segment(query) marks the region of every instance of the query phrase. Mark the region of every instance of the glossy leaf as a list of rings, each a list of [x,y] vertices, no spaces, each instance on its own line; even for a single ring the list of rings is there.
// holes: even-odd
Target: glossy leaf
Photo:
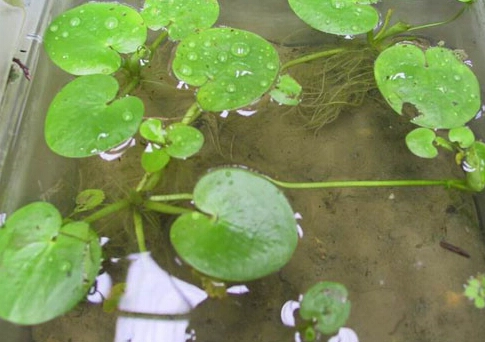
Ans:
[[[195,154],[202,148],[204,141],[204,137],[202,133],[197,129],[191,126],[186,125],[181,123],[176,123],[171,125],[167,129],[167,136],[169,143],[166,148],[167,152],[170,156],[175,158],[184,159],[189,157]]]
[[[378,25],[379,19],[379,14],[376,9],[368,5],[378,2],[378,0],[289,0],[289,5],[298,17],[312,27],[320,31],[332,34],[341,35],[353,35],[366,33],[374,29]]]
[[[310,321],[315,322],[315,328],[323,334],[332,334],[338,331],[340,327],[343,327],[350,314],[351,303],[348,299],[348,291],[341,283],[325,282],[318,283],[313,286],[304,294],[300,307],[300,314],[303,319]]]
[[[139,98],[132,96],[126,96],[119,99],[115,99],[119,87],[115,78],[107,75],[91,75],[80,77],[66,85],[55,97],[48,110],[45,125],[45,134],[46,142],[53,151],[63,156],[70,157],[84,157],[101,153],[118,145],[134,135],[137,131],[144,113],[144,107],[142,102]]]
[[[149,143],[145,150],[142,154],[141,161],[142,166],[145,171],[149,173],[153,173],[158,171],[164,168],[170,161],[170,157],[167,152],[166,149],[154,144]]]
[[[197,184],[194,190],[194,204],[202,211],[184,214],[175,221],[171,228],[170,237],[174,247],[183,260],[202,273],[222,280],[241,281],[256,279],[277,271],[289,261],[297,243],[296,223],[290,205],[280,190],[267,180],[246,170],[233,168],[225,168],[213,171],[205,175]]]
[[[36,324],[44,322],[63,314],[71,309],[84,297],[94,280],[99,270],[101,258],[101,249],[97,236],[87,223],[81,222],[72,222],[62,226],[62,217],[55,207],[45,202],[34,202],[16,211],[9,217],[4,226],[0,231],[0,272],[2,276],[0,280],[0,318],[19,324]]]
[[[410,121],[420,126],[436,129],[444,128],[448,129],[462,126],[475,116],[481,105],[479,84],[476,77],[467,65],[466,65],[454,55],[453,51],[442,47],[432,47],[423,52],[419,47],[409,44],[398,44],[383,51],[377,58],[374,70],[377,83],[379,89],[391,107],[399,114],[403,114],[403,105],[410,102],[418,112]]]
[[[467,184],[471,190],[479,192],[485,188],[485,144],[481,142],[475,142],[466,152],[465,161],[464,159],[463,165],[466,175]]]
[[[278,54],[271,44],[256,34],[241,30],[230,28],[213,28],[188,36],[178,45],[172,67],[177,78],[190,85],[200,87],[197,93],[197,101],[202,109],[208,111],[218,111],[236,109],[246,106],[257,100],[270,89],[277,76],[280,65]]]
[[[156,119],[148,119],[141,124],[139,130],[142,137],[152,142],[160,144],[165,144],[166,142],[165,135],[166,137],[166,131],[163,129],[161,121]]]
[[[274,100],[280,104],[289,105],[298,105],[300,101],[300,97],[302,89],[301,85],[294,79],[288,75],[284,75],[280,77],[275,89],[271,90],[270,94],[273,100]]]
[[[465,126],[461,127],[459,127],[451,129],[448,134],[449,140],[453,142],[457,142],[461,148],[467,148],[471,146],[475,141],[475,137],[474,134],[471,129]]]
[[[405,141],[407,146],[412,153],[420,157],[425,158],[433,158],[438,155],[438,151],[435,146],[434,143],[436,135],[433,131],[427,128],[417,128],[407,134]]]
[[[130,53],[136,51],[138,47],[145,43],[147,36],[147,30],[143,20],[139,13],[133,8],[113,2],[90,2],[67,11],[55,18],[49,26],[45,34],[44,43],[47,53],[54,63],[67,72],[77,75],[84,75],[101,73],[108,74],[115,72],[121,66],[121,58],[119,53]]]
[[[141,14],[149,28],[153,30],[159,30],[162,28],[166,28],[170,37],[174,40],[179,40],[190,34],[194,33],[198,30],[209,28],[216,22],[219,14],[219,6],[217,0],[146,0],[142,9]]]

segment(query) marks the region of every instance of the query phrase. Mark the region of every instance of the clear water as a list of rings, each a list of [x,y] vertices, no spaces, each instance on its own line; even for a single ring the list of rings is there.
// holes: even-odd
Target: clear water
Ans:
[[[340,281],[349,288],[352,312],[346,325],[356,331],[361,341],[480,341],[485,333],[484,315],[460,295],[469,276],[485,271],[485,248],[472,197],[463,193],[436,188],[382,189],[348,189],[284,191],[295,210],[302,215],[301,223],[304,233],[293,259],[280,272],[247,284],[250,293],[221,300],[206,300],[191,313],[189,329],[194,329],[198,341],[293,341],[293,331],[280,323],[280,309],[287,300],[294,299],[318,280]],[[205,114],[197,124],[208,139],[201,153],[186,162],[170,164],[163,189],[169,191],[190,191],[199,177],[210,167],[232,164],[244,165],[281,180],[297,181],[389,179],[461,177],[460,173],[447,156],[430,161],[417,159],[407,151],[403,140],[410,126],[389,109],[369,100],[359,108],[343,112],[337,120],[316,132],[304,128],[305,120],[294,111],[271,103],[261,107],[256,115],[244,118],[232,112],[226,120],[215,114]],[[39,342],[82,341],[98,342],[113,341],[116,315],[103,313],[99,306],[83,303],[70,314],[34,328],[34,339]],[[251,29],[276,42],[283,42],[291,47],[279,47],[285,59],[306,49],[295,51],[295,45],[313,45],[328,38],[311,34],[288,38],[288,32],[280,32],[267,22],[276,14],[287,19],[286,1],[228,1],[220,1],[236,13],[223,12],[223,21]],[[71,175],[80,189],[98,187],[106,190],[112,200],[119,198],[140,179],[141,171],[137,154],[143,147],[137,146],[117,161],[107,163],[95,158],[81,161],[78,171]],[[189,270],[177,264],[167,239],[171,217],[149,217],[147,242],[155,260],[166,270],[183,280],[199,285]],[[143,95],[147,102],[148,115],[180,116],[191,103],[191,93],[170,90],[166,84],[144,83]],[[120,215],[101,222],[95,229],[113,238],[107,246],[108,253],[119,256],[136,251],[129,216]],[[412,15],[401,16],[420,22],[446,17],[453,12],[454,1],[437,6],[437,1],[408,1],[404,6]],[[439,245],[441,238],[463,248],[472,256],[468,259],[443,249]],[[460,30],[430,31],[459,47],[462,25]],[[431,8],[433,17],[419,18],[408,5]],[[116,281],[122,281],[126,263],[110,266]],[[163,67],[154,75],[172,82]],[[297,77],[309,72],[306,66],[293,71]],[[159,59],[160,67],[169,56],[168,52]],[[457,25],[468,23],[465,16]]]

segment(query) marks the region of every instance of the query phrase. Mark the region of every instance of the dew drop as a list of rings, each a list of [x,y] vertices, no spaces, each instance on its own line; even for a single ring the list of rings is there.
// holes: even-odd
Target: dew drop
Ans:
[[[189,76],[192,74],[192,68],[190,66],[186,65],[182,65],[180,68],[180,72],[182,75]]]
[[[55,32],[59,29],[58,25],[52,25],[50,26],[50,30],[51,32]]]
[[[231,83],[226,86],[226,91],[229,93],[234,93],[236,90],[236,86],[233,84]]]
[[[266,68],[270,70],[275,70],[276,68],[276,64],[272,62],[268,62],[266,65]]]
[[[81,19],[77,17],[73,17],[70,21],[70,25],[74,27],[79,26],[81,22]]]
[[[234,56],[238,57],[242,57],[247,56],[250,52],[250,46],[243,42],[237,42],[239,43],[234,43],[231,47],[231,52]]]
[[[453,79],[454,77],[454,80],[459,81],[461,80],[461,77],[458,75],[454,75]]]
[[[126,122],[131,121],[133,118],[133,114],[129,111],[125,111],[122,115],[122,119]]]
[[[114,29],[119,26],[117,25],[119,24],[118,19],[117,19],[114,17],[110,17],[106,19],[105,23],[104,23],[106,28],[112,30],[110,29]]]
[[[188,60],[193,61],[197,60],[198,58],[198,57],[197,53],[193,52],[189,52],[187,55]]]
[[[228,54],[225,52],[220,52],[217,57],[217,59],[221,62],[226,62],[228,59]]]
[[[69,32],[65,31],[64,32],[63,31],[61,35],[63,38],[67,38],[69,36]]]
[[[208,48],[212,46],[210,45],[212,45],[210,40],[206,40],[208,41],[205,41],[203,45],[206,47],[208,47]]]

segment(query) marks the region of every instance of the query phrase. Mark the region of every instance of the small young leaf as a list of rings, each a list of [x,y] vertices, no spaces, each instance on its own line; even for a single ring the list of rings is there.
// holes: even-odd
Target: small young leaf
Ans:
[[[455,142],[457,142],[461,148],[467,148],[471,146],[475,141],[475,137],[474,134],[471,129],[465,126],[460,127],[454,128],[450,130],[448,136],[450,141]]]
[[[170,142],[166,148],[168,154],[172,157],[180,159],[184,159],[189,157],[195,154],[202,148],[204,141],[204,137],[202,133],[197,129],[191,126],[186,125],[181,123],[177,123],[170,125],[167,129],[167,135],[169,142]]]
[[[376,9],[369,5],[377,2],[380,0],[289,0],[289,5],[298,17],[312,27],[320,31],[332,34],[341,35],[353,35],[366,33],[374,29],[378,25],[379,19],[379,14]]]
[[[280,67],[279,56],[271,44],[256,34],[246,31],[226,27],[209,29],[186,37],[178,45],[172,67],[174,73],[178,79],[192,86],[200,87],[197,93],[197,101],[202,109],[208,111],[219,111],[237,109],[248,105],[257,100],[272,87]]]
[[[481,142],[474,142],[470,148],[466,150],[465,158],[463,163],[463,167],[466,173],[466,178],[468,187],[472,190],[477,192],[482,191],[485,187],[485,144]]]
[[[174,40],[179,40],[190,34],[194,33],[198,30],[209,28],[216,22],[219,14],[219,6],[217,0],[174,0],[170,1],[162,0],[146,0],[142,9],[141,14],[149,28],[156,31],[164,27],[168,29],[169,36]]]
[[[159,144],[165,144],[166,142],[165,135],[166,137],[166,131],[163,129],[161,121],[156,119],[148,119],[141,124],[139,130],[142,137],[152,142]]]
[[[411,152],[416,155],[423,158],[433,158],[438,155],[438,151],[434,145],[434,141],[436,137],[435,133],[431,130],[427,128],[417,128],[407,134],[406,139],[405,137],[406,144]]]
[[[74,210],[75,213],[81,212],[93,209],[102,203],[105,199],[105,195],[103,191],[99,189],[86,189],[79,193],[76,198],[76,206]]]
[[[115,78],[111,76],[98,74],[79,77],[69,83],[55,96],[48,110],[45,125],[45,138],[48,145],[54,152],[66,157],[85,157],[98,154],[116,146],[133,136],[137,131],[143,116],[144,110],[143,102],[139,98],[132,96],[126,96],[119,99],[115,99],[119,87]]]
[[[12,214],[7,220],[4,227],[0,231],[0,261],[2,276],[0,283],[0,317],[11,322],[30,325],[42,323],[67,312],[83,299],[98,273],[101,261],[101,248],[96,233],[84,222],[70,222],[62,227],[62,217],[56,208],[49,203],[41,202],[34,202],[23,207]]]
[[[288,75],[284,75],[280,77],[275,89],[271,90],[270,95],[273,99],[280,104],[289,105],[295,106],[299,104],[300,100],[299,98],[301,94],[302,88],[300,84],[294,79]]]
[[[166,149],[162,148],[157,145],[149,143],[147,147],[143,153],[141,159],[141,163],[144,170],[149,173],[153,173],[158,171],[162,169],[167,165],[170,160],[170,156],[168,154]]]
[[[45,33],[44,42],[45,49],[54,63],[67,72],[76,75],[101,74],[110,74],[116,71],[121,65],[121,58],[119,53],[130,53],[136,51],[138,47],[144,44],[147,36],[147,30],[143,20],[137,11],[131,7],[112,2],[90,2],[64,12],[54,19]]]

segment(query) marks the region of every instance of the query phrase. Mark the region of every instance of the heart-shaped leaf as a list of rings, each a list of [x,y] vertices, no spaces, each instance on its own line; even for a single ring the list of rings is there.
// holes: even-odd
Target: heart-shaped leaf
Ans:
[[[174,123],[167,128],[167,136],[169,143],[166,149],[169,155],[175,158],[184,159],[189,157],[193,155],[199,151],[202,147],[204,142],[204,137],[202,133],[197,129],[193,127],[180,123]]]
[[[115,78],[107,75],[90,75],[80,77],[69,83],[56,95],[51,104],[48,111],[45,124],[45,137],[48,145],[54,152],[67,157],[84,157],[101,153],[118,145],[134,135],[137,131],[143,116],[144,110],[143,102],[138,97],[128,96],[114,100],[119,87]]]
[[[402,114],[403,103],[411,103],[418,111],[417,116],[413,117],[410,121],[420,126],[436,129],[447,129],[462,126],[476,115],[481,105],[479,84],[476,77],[467,65],[457,58],[451,50],[441,47],[433,47],[423,51],[417,46],[410,44],[398,44],[383,51],[378,57],[375,64],[375,77],[379,89],[389,104],[397,113]]]
[[[174,40],[179,40],[190,34],[195,33],[197,30],[209,28],[216,22],[219,14],[219,6],[217,0],[174,0],[170,1],[162,0],[146,0],[141,14],[149,28],[153,30],[158,30],[164,27],[168,29],[169,36]]]
[[[108,74],[115,72],[121,66],[121,58],[119,53],[130,53],[136,51],[138,47],[145,43],[147,36],[147,31],[144,21],[138,12],[133,8],[113,2],[89,2],[65,12],[53,20],[45,34],[44,43],[47,53],[54,63],[64,70],[75,75],[84,75],[101,73]]]
[[[97,275],[101,260],[101,248],[96,234],[85,222],[72,222],[61,227],[62,219],[56,208],[50,204],[43,202],[34,202],[16,211],[9,217],[4,226],[0,231],[0,318],[19,324],[39,324],[65,313],[74,307],[85,295]]]
[[[146,148],[142,155],[141,159],[141,163],[144,170],[149,173],[153,173],[158,171],[164,168],[170,161],[170,157],[167,152],[165,148],[161,148],[161,147],[155,144],[149,143]]]
[[[297,244],[296,222],[290,205],[280,190],[267,180],[246,170],[233,168],[226,168],[213,171],[204,176],[197,184],[194,190],[194,203],[202,212],[195,212],[181,215],[172,225],[170,236],[174,248],[185,261],[200,272],[219,279],[233,281],[245,281],[262,277],[278,270],[288,262]]]
[[[366,33],[374,29],[378,25],[379,19],[379,14],[376,9],[369,5],[377,2],[380,0],[288,0],[290,6],[297,16],[312,27],[320,31],[332,34],[341,35],[353,35]]]
[[[278,54],[271,44],[256,34],[241,30],[230,28],[213,28],[188,36],[182,40],[177,48],[172,67],[177,78],[190,85],[200,87],[197,93],[197,101],[202,109],[208,111],[218,111],[236,109],[246,106],[257,100],[270,89],[277,76],[280,65]]]
[[[449,140],[453,142],[457,142],[461,148],[467,148],[471,146],[475,141],[475,137],[473,131],[469,128],[465,126],[461,127],[459,127],[451,129],[448,134]]]
[[[435,146],[434,143],[436,135],[433,131],[427,128],[417,128],[407,134],[405,141],[406,141],[406,144],[411,152],[416,155],[423,158],[433,158],[438,155],[438,151]]]
[[[159,144],[166,144],[166,132],[163,128],[161,121],[156,119],[150,118],[143,122],[140,126],[139,130],[142,137],[152,142]]]

